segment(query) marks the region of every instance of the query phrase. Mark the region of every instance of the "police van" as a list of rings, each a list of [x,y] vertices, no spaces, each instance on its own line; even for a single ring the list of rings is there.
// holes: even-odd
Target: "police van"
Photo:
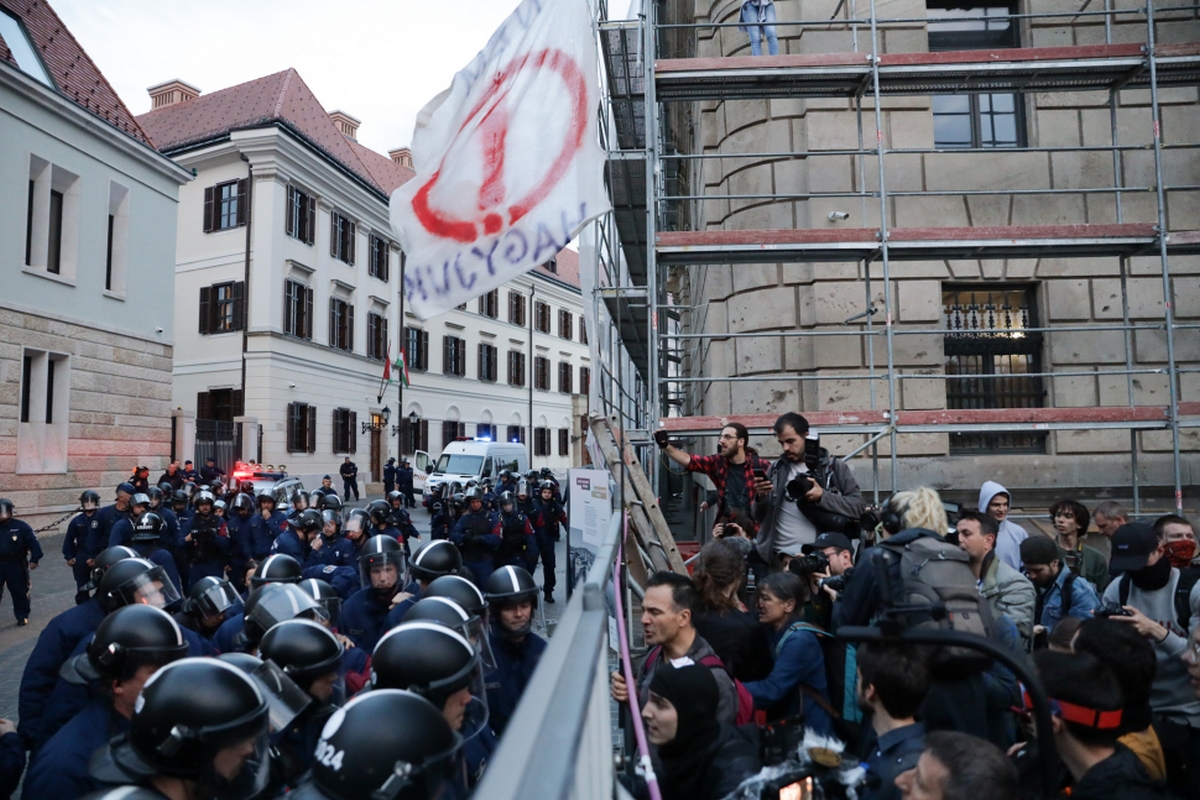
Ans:
[[[521,444],[475,440],[458,440],[447,445],[435,463],[430,459],[431,466],[426,483],[424,495],[428,496],[436,486],[452,482],[458,482],[465,485],[468,480],[497,479],[500,472],[506,469],[523,474],[529,470],[528,450]],[[418,453],[416,461],[420,461],[422,453]]]

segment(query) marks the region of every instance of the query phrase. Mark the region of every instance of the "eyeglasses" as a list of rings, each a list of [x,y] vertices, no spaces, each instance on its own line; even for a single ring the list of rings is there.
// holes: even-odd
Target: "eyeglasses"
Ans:
[[[1185,651],[1182,656],[1183,660],[1191,664],[1200,664],[1200,641],[1190,640]]]

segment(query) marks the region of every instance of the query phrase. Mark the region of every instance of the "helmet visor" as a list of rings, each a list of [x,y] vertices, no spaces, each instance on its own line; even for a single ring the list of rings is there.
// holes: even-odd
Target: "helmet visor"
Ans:
[[[355,514],[345,520],[344,524],[346,535],[364,533],[364,515]],[[326,510],[324,515],[336,514],[339,520],[342,518],[339,512]],[[324,517],[328,521],[329,517]]]
[[[231,584],[224,582],[213,586],[203,592],[195,601],[197,609],[203,617],[215,617],[241,601]]]
[[[249,800],[262,794],[270,781],[270,744],[268,728],[265,724],[261,732],[229,744],[217,751],[212,762],[198,780],[200,796],[211,797],[217,800]]]
[[[163,609],[179,600],[181,594],[169,578],[162,566],[157,566],[121,584],[117,591],[125,605],[144,604]]]
[[[409,583],[409,572],[406,558],[402,550],[360,556],[359,561],[361,585],[365,588],[370,588],[378,593],[401,589]]]
[[[310,695],[293,681],[288,675],[271,660],[266,660],[251,673],[267,701],[271,730],[275,732],[285,730],[304,710],[312,701]]]
[[[96,511],[99,507],[99,501],[90,497],[82,501],[81,505],[82,511]]]

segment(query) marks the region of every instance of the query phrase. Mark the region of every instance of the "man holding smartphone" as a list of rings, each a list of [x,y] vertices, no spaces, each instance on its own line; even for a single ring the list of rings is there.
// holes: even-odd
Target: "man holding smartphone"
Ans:
[[[655,441],[666,456],[689,472],[700,472],[710,477],[716,487],[718,518],[724,517],[733,511],[742,510],[753,520],[753,502],[756,496],[759,480],[765,480],[770,463],[746,449],[750,433],[742,423],[730,422],[722,428],[719,440],[719,451],[716,455],[701,456],[689,454],[671,445],[667,431],[659,430],[654,433]]]
[[[775,570],[782,568],[781,555],[794,556],[816,541],[819,534],[831,532],[830,523],[842,521],[853,526],[866,507],[859,487],[849,467],[839,459],[833,458],[815,439],[808,445],[809,424],[803,416],[789,411],[775,421],[774,430],[782,451],[779,459],[771,465],[764,480],[755,481],[756,514],[760,524],[755,543],[756,552]],[[815,451],[806,460],[806,449]],[[803,477],[808,480],[796,482]]]

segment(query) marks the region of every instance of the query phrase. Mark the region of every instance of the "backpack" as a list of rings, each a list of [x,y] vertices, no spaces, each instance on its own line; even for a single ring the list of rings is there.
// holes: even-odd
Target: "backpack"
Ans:
[[[857,666],[855,648],[822,628],[803,622],[794,622],[785,632],[775,647],[775,658],[778,659],[784,644],[794,631],[803,630],[815,635],[822,650],[829,701],[812,687],[801,684],[800,691],[810,697],[832,717],[835,731],[843,740],[849,741],[856,737],[863,718],[856,696]]]
[[[1190,630],[1191,613],[1190,600],[1191,590],[1200,579],[1200,568],[1190,567],[1180,571],[1176,586],[1174,601],[1178,624],[1185,633]],[[1130,574],[1126,573],[1121,576],[1118,587],[1119,601],[1121,607],[1127,605],[1130,592],[1131,581]]]
[[[700,659],[698,663],[711,669],[719,667],[727,674],[734,686],[737,698],[737,707],[735,721],[735,726],[756,722],[753,697],[743,683],[735,677],[720,657],[713,654]],[[648,674],[661,653],[663,647],[659,645],[652,648],[648,653],[644,664],[643,671]]]
[[[968,555],[958,547],[935,536],[921,536],[906,544],[880,543],[880,548],[899,557],[902,582],[901,596],[897,597],[893,586],[893,596],[902,603],[914,605],[943,604],[946,612],[944,619],[934,620],[924,616],[909,623],[913,627],[932,627],[972,634],[989,639],[994,621],[989,605],[979,592],[976,579],[970,568]],[[977,673],[991,667],[991,657],[965,647],[943,646],[935,649],[930,664],[937,676],[949,678]]]

